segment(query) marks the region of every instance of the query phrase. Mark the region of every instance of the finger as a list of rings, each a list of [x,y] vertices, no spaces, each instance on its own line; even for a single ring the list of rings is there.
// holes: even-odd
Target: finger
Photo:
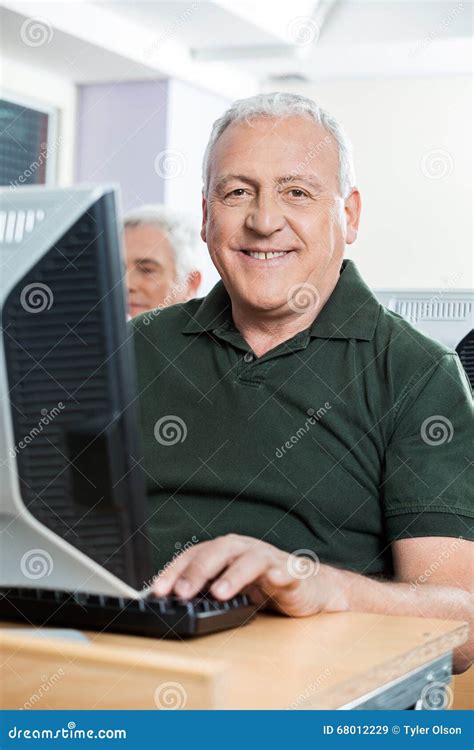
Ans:
[[[195,548],[196,553],[185,569],[181,571],[179,578],[175,581],[174,590],[180,596],[189,598],[205,588],[207,584],[232,563],[235,558],[248,548],[248,541],[242,537],[231,535],[225,535],[203,545],[201,549]]]
[[[150,588],[151,592],[157,596],[167,596],[173,588],[176,581],[187,567],[200,545],[196,545],[183,552],[166,565],[155,577]]]
[[[210,591],[213,596],[220,599],[227,599],[233,597],[246,586],[252,583],[261,577],[270,566],[275,564],[273,557],[269,554],[267,549],[261,547],[251,548],[244,553],[237,557],[234,561],[217,580],[212,585]]]

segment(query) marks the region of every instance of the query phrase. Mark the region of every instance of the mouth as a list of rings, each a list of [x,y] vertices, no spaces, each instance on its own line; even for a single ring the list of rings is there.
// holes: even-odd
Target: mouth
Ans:
[[[274,249],[268,250],[258,250],[240,249],[240,252],[246,256],[255,260],[262,261],[269,261],[275,259],[283,258],[289,255],[294,251],[290,250],[278,250]]]

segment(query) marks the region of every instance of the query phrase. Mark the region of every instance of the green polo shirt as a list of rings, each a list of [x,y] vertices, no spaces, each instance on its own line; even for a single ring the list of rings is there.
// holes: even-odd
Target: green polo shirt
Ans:
[[[233,323],[230,299],[221,281],[203,298],[141,315],[132,321],[138,369],[145,471],[148,481],[148,535],[152,541],[157,571],[188,546],[231,532],[256,537],[289,552],[315,552],[323,562],[370,575],[393,573],[390,542],[404,537],[437,536],[473,538],[474,506],[472,472],[472,399],[469,385],[456,354],[418,331],[402,319],[379,304],[351,261],[345,261],[335,290],[311,326],[257,359]]]

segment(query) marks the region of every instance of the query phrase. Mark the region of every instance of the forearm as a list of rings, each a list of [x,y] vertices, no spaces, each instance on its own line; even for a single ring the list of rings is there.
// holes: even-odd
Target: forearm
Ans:
[[[347,571],[321,566],[321,572],[328,581],[332,594],[325,609],[329,611],[339,611],[343,610],[385,614],[447,619],[466,621],[470,626],[469,641],[454,651],[454,673],[465,671],[474,660],[473,631],[473,603],[471,594],[463,589],[453,587],[430,584],[413,585],[409,583],[383,582]]]

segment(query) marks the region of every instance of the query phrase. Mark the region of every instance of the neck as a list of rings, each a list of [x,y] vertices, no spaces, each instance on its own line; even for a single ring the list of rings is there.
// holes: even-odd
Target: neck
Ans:
[[[329,298],[337,283],[339,276],[339,272],[327,287],[324,294],[320,296],[317,307],[312,306],[303,312],[295,312],[291,310],[278,314],[274,310],[270,312],[240,307],[237,303],[232,302],[232,313],[235,326],[249,345],[257,357],[262,356],[280,344],[292,338],[298,333],[310,327]]]

